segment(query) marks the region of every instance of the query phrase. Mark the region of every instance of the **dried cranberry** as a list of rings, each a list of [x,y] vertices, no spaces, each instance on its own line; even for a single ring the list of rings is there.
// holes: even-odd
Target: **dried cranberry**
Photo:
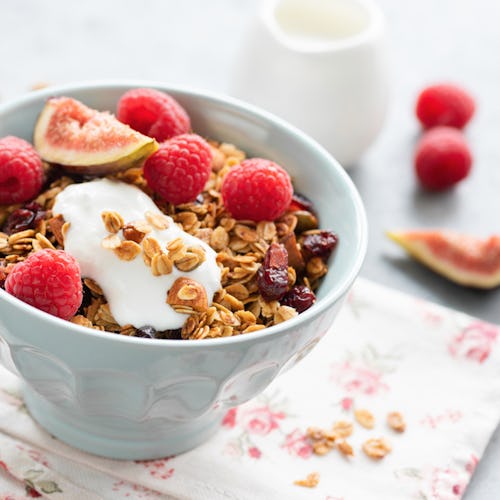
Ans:
[[[288,292],[285,295],[281,300],[280,304],[292,307],[299,313],[301,313],[313,305],[316,300],[316,296],[307,286],[303,285],[296,285]]]
[[[291,202],[288,209],[290,211],[307,211],[315,214],[314,206],[312,202],[308,198],[301,194],[294,192]]]
[[[257,282],[260,294],[267,301],[280,299],[286,292],[288,288],[288,255],[286,249],[281,245],[277,243],[272,243],[269,247],[267,251],[262,264],[257,273]]]
[[[146,325],[136,330],[135,335],[136,337],[149,338],[155,338],[157,333],[157,330],[153,327],[149,325]]]
[[[35,202],[30,202],[30,203],[12,212],[7,219],[2,230],[8,235],[29,229],[35,229],[38,222],[45,216],[45,212],[39,204]]]
[[[307,257],[320,257],[325,260],[329,257],[336,246],[338,241],[338,236],[331,231],[323,230],[318,233],[308,234],[303,237],[302,244],[302,248]]]

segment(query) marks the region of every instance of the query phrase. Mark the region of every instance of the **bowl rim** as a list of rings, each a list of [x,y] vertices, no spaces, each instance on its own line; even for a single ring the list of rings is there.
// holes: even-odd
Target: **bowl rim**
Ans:
[[[54,86],[28,93],[0,104],[0,116],[21,106],[46,99],[53,96],[81,91],[115,89],[124,89],[139,87],[148,87],[187,96],[194,96],[215,104],[222,104],[243,112],[250,118],[257,118],[271,123],[304,144],[307,148],[312,150],[331,166],[345,186],[354,205],[355,221],[360,237],[357,243],[355,255],[350,271],[341,282],[331,289],[309,309],[286,321],[259,331],[228,337],[180,341],[176,339],[150,339],[113,334],[105,335],[100,331],[81,326],[51,315],[28,304],[0,289],[0,300],[5,300],[12,305],[37,319],[59,327],[65,326],[76,333],[94,337],[102,341],[138,344],[156,348],[160,345],[170,348],[184,348],[183,346],[202,346],[210,347],[249,342],[273,336],[286,334],[292,328],[308,323],[328,309],[349,290],[358,275],[366,255],[368,240],[368,228],[366,212],[359,193],[349,175],[334,157],[321,145],[299,129],[277,116],[256,106],[227,95],[193,87],[152,80],[128,79],[108,79],[83,81]]]

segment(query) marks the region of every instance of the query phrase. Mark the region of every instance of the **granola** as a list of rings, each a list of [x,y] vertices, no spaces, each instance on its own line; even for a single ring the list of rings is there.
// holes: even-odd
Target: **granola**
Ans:
[[[294,484],[300,486],[304,487],[313,488],[317,486],[319,484],[320,476],[318,472],[313,472],[309,474],[308,474],[306,478],[304,479],[294,481]]]
[[[282,305],[276,300],[266,301],[259,292],[257,274],[272,243],[282,243],[289,253],[288,286],[305,285],[314,293],[328,268],[324,260],[301,251],[301,226],[309,234],[318,228],[316,216],[304,210],[287,212],[275,222],[235,221],[224,208],[220,191],[223,178],[231,168],[245,159],[245,154],[233,145],[209,141],[213,152],[212,169],[209,180],[202,194],[193,202],[174,205],[155,197],[148,189],[140,168],[134,167],[107,177],[137,186],[153,198],[159,208],[186,232],[208,243],[217,254],[217,261],[221,274],[221,289],[215,295],[211,307],[202,290],[191,283],[173,287],[165,300],[178,312],[186,314],[186,321],[181,330],[157,332],[157,338],[199,339],[232,336],[258,331],[296,316],[299,312],[290,305]],[[187,273],[201,264],[205,258],[203,248],[194,246],[186,247],[180,238],[169,243],[165,253],[154,238],[148,236],[152,228],[165,229],[170,224],[167,217],[147,212],[142,221],[125,221],[118,212],[102,212],[102,221],[109,234],[100,244],[123,261],[141,258],[155,276],[169,274],[174,266]],[[57,168],[45,165],[46,175],[50,181],[34,201],[36,221],[24,230],[0,232],[0,287],[14,265],[24,260],[32,253],[45,248],[64,249],[64,236],[70,226],[61,216],[53,217],[52,210],[56,196],[68,186],[82,179],[62,174]],[[78,312],[71,321],[82,326],[124,335],[136,335],[138,330],[130,325],[119,326],[113,318],[103,292],[95,281],[83,279],[84,299]],[[24,207],[22,205],[0,206],[0,223],[5,231],[9,220]]]

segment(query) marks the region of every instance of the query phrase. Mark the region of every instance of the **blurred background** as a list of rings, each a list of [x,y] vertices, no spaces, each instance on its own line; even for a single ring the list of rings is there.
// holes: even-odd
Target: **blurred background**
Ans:
[[[500,77],[500,60],[497,54],[500,43],[500,2],[492,0],[424,0],[415,1],[377,0],[386,18],[390,65],[390,105],[382,131],[367,153],[348,171],[362,196],[367,210],[370,230],[369,249],[362,276],[398,289],[500,324],[500,290],[480,291],[459,287],[412,261],[384,235],[385,230],[437,227],[459,231],[483,237],[498,232],[500,207],[500,100],[498,96]],[[84,2],[69,2],[61,0],[0,0],[0,102],[17,97],[40,85],[90,80],[127,78],[153,80],[231,94],[234,71],[242,56],[242,45],[260,4],[251,0],[141,0],[88,0]],[[474,156],[471,175],[455,189],[442,193],[428,194],[419,188],[413,170],[413,150],[421,130],[414,113],[416,96],[428,83],[454,81],[470,91],[477,100],[477,113],[465,131]],[[466,496],[469,500],[500,498],[500,482],[495,483],[495,462],[500,464],[500,447],[496,437]]]

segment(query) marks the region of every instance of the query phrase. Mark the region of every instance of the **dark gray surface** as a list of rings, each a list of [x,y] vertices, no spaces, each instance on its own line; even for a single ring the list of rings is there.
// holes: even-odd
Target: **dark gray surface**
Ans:
[[[496,0],[379,0],[388,20],[392,62],[391,108],[383,132],[370,151],[351,172],[366,205],[370,227],[370,239],[367,258],[362,273],[364,277],[500,324],[500,290],[484,292],[457,287],[408,259],[403,252],[384,236],[384,230],[420,227],[440,227],[485,236],[498,231],[500,175],[500,3]],[[238,47],[250,17],[256,11],[256,2],[249,0],[146,0],[142,1],[120,0],[73,2],[62,0],[0,0],[0,98],[7,99],[28,91],[31,85],[40,81],[56,83],[105,78],[136,78],[160,80],[223,92],[227,91],[234,61],[238,56]],[[453,191],[432,195],[419,191],[413,173],[412,154],[420,130],[412,112],[418,90],[429,82],[452,80],[461,83],[475,94],[479,105],[477,114],[466,132],[474,152],[475,159],[471,176]],[[496,432],[465,496],[468,500],[491,500],[500,498],[500,435]]]
[[[399,2],[395,0],[380,0],[388,20],[392,54],[392,79],[391,106],[383,132],[368,154],[350,172],[362,195],[367,210],[370,232],[368,255],[362,272],[363,276],[424,298],[461,310],[489,321],[500,323],[500,289],[485,291],[464,288],[451,283],[406,257],[405,253],[384,235],[387,229],[424,228],[442,228],[484,237],[499,231],[500,187],[500,100],[497,95],[500,81],[500,59],[493,57],[494,47],[500,47],[500,31],[496,23],[500,18],[500,3],[492,1],[439,1]],[[478,105],[477,113],[465,131],[475,158],[471,175],[452,190],[441,193],[429,193],[419,189],[413,170],[413,149],[421,130],[413,112],[416,96],[421,88],[431,82],[448,80],[460,83],[475,95]]]

